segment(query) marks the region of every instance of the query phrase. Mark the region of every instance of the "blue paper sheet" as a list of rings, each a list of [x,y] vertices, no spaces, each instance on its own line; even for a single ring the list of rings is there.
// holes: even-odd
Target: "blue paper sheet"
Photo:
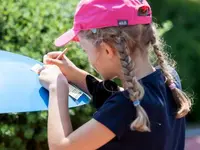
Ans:
[[[21,112],[26,112],[46,110],[48,109],[48,100],[49,96],[48,91],[41,86],[38,79],[38,75],[30,69],[36,64],[43,64],[40,62],[35,60],[28,57],[0,50],[0,64],[1,68],[0,73],[0,113]],[[77,104],[74,99],[70,96],[69,97],[69,108],[80,106],[89,103],[90,99],[87,95],[87,94],[84,93],[78,100]]]

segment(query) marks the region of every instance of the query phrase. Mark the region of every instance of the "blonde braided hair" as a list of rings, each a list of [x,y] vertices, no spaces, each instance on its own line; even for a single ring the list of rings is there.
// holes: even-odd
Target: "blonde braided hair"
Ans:
[[[126,36],[124,33],[120,33],[122,34],[120,36],[116,38],[116,42],[115,46],[118,51],[118,53],[120,57],[121,64],[124,76],[124,88],[128,90],[130,99],[133,101],[142,99],[144,95],[144,90],[143,88],[136,78],[134,70],[134,64],[131,57],[128,55],[128,51],[130,54],[130,51],[126,43],[127,43],[125,38],[122,38]],[[133,121],[131,125],[131,129],[134,129],[142,132],[146,131],[150,131],[150,125],[148,117],[145,111],[141,106],[142,105],[137,105],[136,108],[137,114],[137,118]],[[122,36],[123,34],[125,35],[123,36]]]
[[[119,55],[123,74],[124,76],[123,83],[124,83],[123,87],[129,92],[129,96],[131,101],[136,102],[140,101],[144,95],[144,90],[142,86],[136,78],[135,73],[135,65],[131,57],[132,53],[136,52],[138,49],[142,53],[148,53],[150,46],[152,46],[157,58],[157,62],[160,66],[166,79],[168,86],[170,86],[174,81],[172,76],[169,72],[167,67],[168,63],[168,58],[164,56],[164,54],[159,48],[158,41],[159,43],[159,37],[156,35],[155,24],[149,24],[145,25],[138,25],[122,27],[111,27],[96,29],[94,33],[90,30],[80,32],[80,36],[84,37],[92,41],[96,47],[100,45],[101,41],[106,43],[117,50],[117,54]],[[146,131],[150,131],[150,124],[149,119],[145,111],[141,105],[138,102],[136,106],[137,118],[132,122],[130,128],[142,132]],[[177,114],[177,118],[183,117],[188,113],[190,109],[191,103],[190,99],[178,88],[173,88],[172,92],[176,101],[180,108]]]
[[[159,45],[161,45],[160,42],[162,42],[158,39],[156,38],[158,37],[155,33],[155,27],[151,29],[154,30],[153,35],[151,41],[151,43],[153,47],[153,49],[157,57],[157,63],[161,68],[164,75],[166,79],[166,82],[169,87],[173,84],[175,83],[174,78],[171,74],[169,69],[168,58],[167,54],[163,51],[161,49]],[[178,106],[178,109],[176,117],[179,118],[181,118],[188,114],[188,112],[190,112],[192,104],[192,102],[190,98],[181,90],[176,87],[172,88],[174,89],[171,89],[173,96]]]

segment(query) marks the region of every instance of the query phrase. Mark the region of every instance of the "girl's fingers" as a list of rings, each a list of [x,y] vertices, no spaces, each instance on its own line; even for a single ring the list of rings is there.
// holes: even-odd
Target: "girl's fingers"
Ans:
[[[55,59],[62,53],[61,51],[57,51],[55,52],[51,52],[47,53],[48,58]]]
[[[51,64],[55,65],[60,66],[61,62],[60,60],[56,59],[47,58],[46,61],[47,64]]]
[[[43,63],[46,64],[47,63],[46,60],[48,57],[49,56],[45,55],[43,57]]]

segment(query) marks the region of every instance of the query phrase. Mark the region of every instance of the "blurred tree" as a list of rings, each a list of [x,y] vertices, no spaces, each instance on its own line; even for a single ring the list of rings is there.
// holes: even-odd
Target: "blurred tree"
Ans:
[[[161,24],[163,22],[167,20],[165,19],[172,21],[173,27],[168,33],[164,34],[164,38],[167,42],[168,46],[167,50],[171,53],[173,57],[177,62],[177,70],[182,80],[183,88],[194,96],[194,104],[192,113],[189,115],[188,120],[192,122],[200,122],[200,111],[199,113],[200,105],[200,101],[198,101],[200,98],[199,89],[200,91],[200,80],[199,76],[200,72],[197,65],[200,64],[200,20],[198,19],[200,16],[200,0],[188,0],[184,1],[180,0],[164,0],[160,1],[154,0],[150,0],[150,4],[152,5],[153,12],[153,16],[158,19],[154,19],[157,23]]]

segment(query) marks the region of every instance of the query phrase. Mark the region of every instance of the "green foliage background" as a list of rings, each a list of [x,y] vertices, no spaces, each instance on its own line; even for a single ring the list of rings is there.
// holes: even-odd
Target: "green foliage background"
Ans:
[[[61,50],[53,46],[53,40],[72,26],[74,10],[78,0],[35,0],[31,1],[25,0],[0,0],[0,49],[25,55],[41,61],[43,55],[50,51]],[[169,45],[167,50],[171,53],[173,58],[178,62],[177,69],[182,79],[183,87],[195,96],[195,104],[193,108],[193,112],[189,115],[188,119],[191,123],[200,122],[200,114],[197,109],[200,109],[200,103],[198,100],[200,96],[199,92],[200,88],[200,82],[198,64],[200,64],[200,21],[198,20],[200,17],[200,0],[164,0],[160,1],[154,0],[150,0],[150,4],[152,5],[154,20],[156,22],[161,26],[160,31]],[[47,120],[47,111],[39,112],[11,114],[0,114],[0,150],[39,150],[48,149],[46,136],[47,132],[46,126]],[[88,71],[93,74],[97,75],[89,66],[86,55],[80,50],[76,44],[73,43],[68,46],[71,49],[67,55],[76,65],[83,69]],[[73,126],[76,128],[88,120],[94,111],[91,106],[84,106],[82,107],[70,110]]]

